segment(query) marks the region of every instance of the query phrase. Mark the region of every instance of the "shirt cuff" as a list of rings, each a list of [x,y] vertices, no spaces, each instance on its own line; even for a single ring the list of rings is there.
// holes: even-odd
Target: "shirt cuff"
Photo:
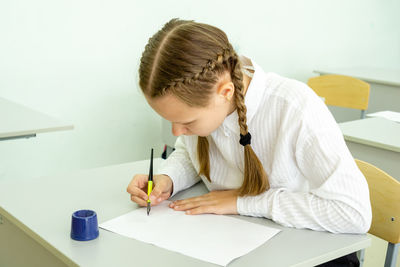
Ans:
[[[186,171],[185,172],[184,166],[178,166],[181,164],[170,164],[173,162],[169,162],[165,161],[163,165],[161,167],[158,172],[159,174],[163,174],[169,176],[172,181],[173,185],[173,190],[170,196],[171,197],[172,197],[179,192],[184,190],[188,188],[199,181],[201,179],[198,175],[190,173],[189,175]],[[196,176],[190,179],[191,176]]]
[[[176,193],[182,190],[183,190],[184,186],[183,185],[180,181],[182,179],[178,179],[176,178],[181,176],[179,175],[182,175],[178,169],[179,168],[175,168],[171,167],[170,168],[166,167],[162,169],[160,169],[159,174],[161,174],[169,176],[172,181],[173,185],[173,189],[171,193],[170,197],[174,196]]]

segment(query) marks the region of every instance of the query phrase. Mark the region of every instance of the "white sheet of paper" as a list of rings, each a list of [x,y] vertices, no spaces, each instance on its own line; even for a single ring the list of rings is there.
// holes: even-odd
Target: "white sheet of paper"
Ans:
[[[277,234],[281,230],[225,216],[208,214],[198,215],[187,215],[181,211],[175,211],[167,206],[171,202],[166,201],[158,206],[152,207],[150,216],[147,216],[146,208],[140,208],[126,214],[110,220],[99,225],[103,229],[144,242],[148,243],[195,258],[220,265],[225,266],[234,259],[244,255],[254,249],[258,247]]]
[[[387,119],[395,122],[400,123],[400,112],[386,111],[380,111],[382,112],[377,112],[368,114],[365,116],[370,117],[379,117]]]

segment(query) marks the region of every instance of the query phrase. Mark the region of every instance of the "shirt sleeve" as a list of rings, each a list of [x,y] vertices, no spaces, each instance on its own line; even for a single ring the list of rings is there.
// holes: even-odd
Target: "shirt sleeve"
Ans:
[[[288,227],[305,228],[321,231],[327,231],[335,233],[366,233],[370,226],[372,217],[368,185],[365,178],[358,168],[345,143],[340,130],[333,118],[329,118],[330,113],[327,118],[328,122],[318,119],[319,115],[310,122],[303,118],[298,129],[292,138],[295,142],[293,156],[299,170],[308,182],[308,190],[300,191],[294,191],[284,187],[278,187],[272,188],[261,194],[256,196],[239,197],[237,201],[238,214],[251,216],[266,217]]]
[[[158,172],[160,174],[168,175],[171,179],[173,183],[173,191],[171,197],[180,191],[184,190],[190,187],[196,183],[201,179],[194,167],[188,152],[187,147],[186,141],[183,136],[179,136],[175,144],[175,149],[170,155],[162,164]]]

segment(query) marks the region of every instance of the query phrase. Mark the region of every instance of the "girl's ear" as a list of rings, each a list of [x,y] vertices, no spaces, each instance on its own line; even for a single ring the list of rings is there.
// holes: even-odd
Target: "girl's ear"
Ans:
[[[229,102],[232,98],[235,90],[234,85],[231,81],[229,81],[221,83],[217,89],[217,94],[222,97],[228,100]]]

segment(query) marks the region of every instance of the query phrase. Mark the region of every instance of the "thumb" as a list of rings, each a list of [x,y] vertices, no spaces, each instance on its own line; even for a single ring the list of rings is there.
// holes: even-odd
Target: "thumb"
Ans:
[[[151,201],[154,201],[160,197],[161,197],[162,194],[164,189],[163,187],[165,186],[164,183],[160,183],[160,182],[155,184],[154,188],[151,193],[150,198]]]

